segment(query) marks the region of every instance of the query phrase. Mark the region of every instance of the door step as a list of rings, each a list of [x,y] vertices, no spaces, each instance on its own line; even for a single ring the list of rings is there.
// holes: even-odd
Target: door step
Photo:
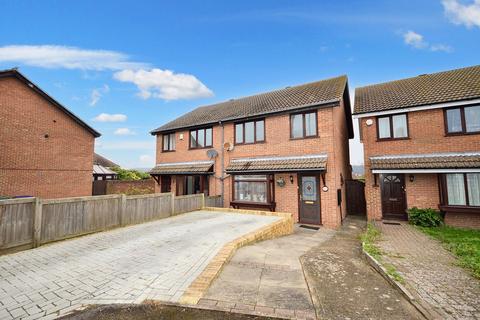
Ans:
[[[313,226],[305,225],[303,225],[303,224],[299,226],[302,228],[313,230],[318,230],[321,228]]]

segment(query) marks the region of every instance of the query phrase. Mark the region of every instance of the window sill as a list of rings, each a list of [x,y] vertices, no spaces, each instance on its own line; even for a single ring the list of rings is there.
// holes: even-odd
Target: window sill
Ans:
[[[376,142],[394,141],[410,140],[410,137],[407,137],[403,138],[377,138]]]
[[[264,144],[267,142],[265,141],[258,141],[260,142],[246,143],[234,143],[235,146],[242,146],[247,145],[245,146],[259,144]]]
[[[230,204],[233,208],[237,209],[242,207],[255,208],[267,208],[271,211],[275,211],[276,204],[275,202],[269,203],[257,202],[237,201],[231,201]]]
[[[191,147],[187,150],[200,150],[213,148],[213,146],[205,146],[207,147],[203,147],[191,148]]]
[[[480,213],[480,206],[465,206],[445,205],[439,205],[439,208],[440,210],[448,213],[448,212],[457,213]]]
[[[451,133],[447,133],[446,132],[445,137],[450,137],[465,136],[476,135],[480,134],[480,130],[479,132],[465,132]]]
[[[290,137],[290,140],[297,140],[312,139],[319,138],[319,135],[314,135],[316,136],[310,136],[304,137],[294,138]]]
[[[175,152],[177,150],[162,150],[162,154],[163,153]]]

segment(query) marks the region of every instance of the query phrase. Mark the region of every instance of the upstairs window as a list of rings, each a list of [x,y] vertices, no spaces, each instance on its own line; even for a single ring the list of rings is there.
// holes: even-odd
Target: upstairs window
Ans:
[[[206,128],[202,129],[190,130],[190,148],[192,149],[203,148],[212,147],[212,128]]]
[[[235,124],[235,144],[250,144],[257,143],[265,141],[265,120],[255,120],[257,121],[252,121],[241,123]]]
[[[316,111],[310,112],[291,115],[290,119],[291,129],[291,133],[290,135],[292,139],[298,139],[310,137],[315,137],[318,135],[317,126],[317,113]]]
[[[445,114],[446,134],[449,135],[467,134],[480,133],[480,105],[472,106],[452,108],[445,110]]]
[[[378,140],[382,140],[401,139],[408,138],[408,122],[406,114],[399,114],[395,115],[382,117],[378,117],[377,120]]]
[[[163,142],[162,151],[165,152],[175,151],[175,133],[172,133],[168,134],[164,134],[163,137]]]

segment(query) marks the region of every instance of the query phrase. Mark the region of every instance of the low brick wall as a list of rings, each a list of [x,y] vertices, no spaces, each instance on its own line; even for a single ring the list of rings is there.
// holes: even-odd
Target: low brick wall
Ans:
[[[445,215],[445,224],[449,226],[465,228],[480,229],[480,212],[478,213],[456,213],[450,212]]]
[[[124,194],[131,195],[146,194],[150,194],[155,193],[155,181],[152,179],[144,179],[142,180],[108,180],[106,188],[106,194]]]
[[[204,270],[187,289],[180,300],[181,303],[190,304],[197,304],[209,287],[212,282],[220,273],[223,267],[233,256],[238,248],[260,241],[271,239],[282,236],[292,234],[294,225],[293,215],[289,213],[247,210],[243,210],[224,208],[217,208],[207,207],[202,210],[226,212],[242,214],[248,214],[270,216],[279,216],[281,219],[259,229],[249,233],[230,242],[225,245],[211,261]]]

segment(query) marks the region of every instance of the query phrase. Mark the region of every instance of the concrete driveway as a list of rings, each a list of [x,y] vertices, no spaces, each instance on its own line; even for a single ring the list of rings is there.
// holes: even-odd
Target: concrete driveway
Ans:
[[[259,216],[207,211],[198,211],[166,219],[95,234],[34,249],[0,257],[0,319],[24,319],[54,318],[88,304],[137,303],[147,299],[176,302],[197,276],[201,273],[208,263],[225,244],[241,236],[278,220],[276,216]]]

